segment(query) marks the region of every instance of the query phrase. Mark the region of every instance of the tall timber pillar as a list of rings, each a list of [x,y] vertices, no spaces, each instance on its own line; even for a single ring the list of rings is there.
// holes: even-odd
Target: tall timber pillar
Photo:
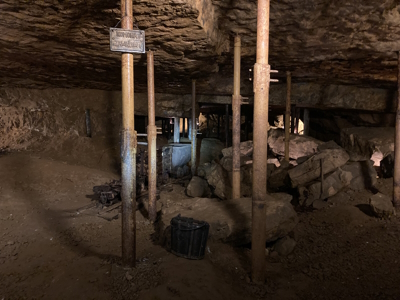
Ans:
[[[135,267],[136,258],[136,222],[135,218],[136,212],[136,164],[137,142],[137,135],[134,129],[134,68],[133,70],[134,61],[133,54],[129,53],[123,53],[121,66],[122,72],[122,130],[121,157],[122,179],[122,189],[121,193],[122,201],[122,259],[125,266]],[[121,0],[121,25],[123,29],[133,29],[132,8],[132,0]]]
[[[395,157],[394,160],[394,175],[393,182],[394,186],[393,191],[393,204],[397,210],[400,206],[400,51],[398,54],[398,99],[396,115],[395,139],[394,150]]]
[[[157,138],[157,128],[155,124],[155,104],[154,71],[154,55],[152,51],[147,52],[147,68],[148,90],[148,125],[147,129],[148,149],[148,179],[149,201],[148,210],[149,218],[151,222],[155,222],[157,217],[156,200],[156,196],[157,164],[156,142]]]
[[[236,36],[234,40],[234,80],[232,102],[232,154],[233,152],[232,159],[233,166],[232,181],[232,199],[239,199],[241,194],[240,187],[241,180],[240,175],[240,146],[241,124],[241,106],[240,83],[241,54],[241,40],[239,36]]]
[[[269,16],[270,0],[258,0],[257,25],[257,48],[256,63],[254,67],[254,114],[253,161],[252,212],[252,280],[256,283],[262,283],[265,281],[266,261],[265,255],[266,231],[266,227],[267,167],[267,151],[269,94],[270,76],[271,71],[268,63],[269,45]]]
[[[192,129],[191,131],[192,135],[191,146],[192,144],[191,151],[191,170],[192,176],[195,176],[197,172],[196,168],[197,160],[196,162],[197,148],[197,137],[196,110],[196,81],[192,79],[192,126],[191,124]]]

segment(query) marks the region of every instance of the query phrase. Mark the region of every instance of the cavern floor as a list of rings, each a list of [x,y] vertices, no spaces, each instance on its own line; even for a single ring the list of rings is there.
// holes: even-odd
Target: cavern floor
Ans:
[[[400,260],[397,253],[400,248],[400,218],[396,217],[386,221],[371,217],[362,211],[371,193],[367,191],[354,191],[348,189],[329,199],[327,207],[321,210],[299,211],[300,221],[292,234],[298,243],[293,253],[284,258],[271,251],[267,258],[268,264],[267,285],[258,287],[248,282],[250,252],[247,247],[237,248],[210,241],[205,260],[191,261],[176,257],[157,244],[155,240],[153,227],[138,213],[137,255],[139,262],[136,270],[128,271],[118,267],[120,260],[120,219],[109,222],[94,215],[90,209],[77,214],[77,209],[89,204],[93,186],[118,178],[118,174],[64,163],[25,153],[14,153],[0,156],[0,265],[0,299],[256,299],[260,298],[277,299],[399,299],[400,289],[397,279],[400,275]],[[178,201],[186,198],[184,186],[176,184],[171,192],[161,192],[161,201]],[[391,194],[392,181],[379,179],[377,188],[383,193]]]

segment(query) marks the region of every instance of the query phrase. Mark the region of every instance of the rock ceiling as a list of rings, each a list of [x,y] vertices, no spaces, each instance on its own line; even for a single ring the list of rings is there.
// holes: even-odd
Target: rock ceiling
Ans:
[[[397,77],[397,56],[395,52],[400,50],[400,4],[398,0],[302,0],[271,0],[270,65],[281,72],[277,75],[284,81],[285,71],[292,71],[294,82],[310,82],[352,84],[364,86],[395,87]],[[52,88],[57,87],[120,90],[120,54],[109,52],[109,27],[115,26],[120,18],[119,2],[107,0],[1,0],[0,7],[0,87]],[[257,1],[233,0],[133,0],[134,19],[139,28],[146,31],[146,48],[155,50],[156,68],[156,92],[180,93],[190,93],[191,79],[198,79],[198,92],[204,94],[231,94],[232,84],[232,43],[234,35],[241,34],[243,47],[242,79],[243,85],[242,94],[251,94],[252,89],[248,71],[255,62],[256,24]],[[137,55],[135,59],[135,91],[146,91],[146,55]]]

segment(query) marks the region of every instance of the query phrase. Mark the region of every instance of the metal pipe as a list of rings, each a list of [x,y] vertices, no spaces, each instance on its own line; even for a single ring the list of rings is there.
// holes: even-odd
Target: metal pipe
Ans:
[[[225,113],[225,147],[228,148],[229,146],[229,114],[229,106],[230,105],[226,104],[225,109],[226,110]]]
[[[289,152],[290,132],[290,120],[291,100],[291,74],[288,70],[287,75],[287,97],[286,102],[285,121],[285,160],[289,162]]]
[[[268,121],[269,91],[270,77],[270,67],[268,63],[269,33],[269,16],[270,0],[258,0],[257,23],[257,54],[256,63],[254,67],[254,112],[253,161],[252,212],[252,280],[256,283],[262,283],[265,281],[266,261],[265,255],[266,233],[266,201],[267,191],[266,187],[267,179],[267,155]]]
[[[191,151],[191,170],[192,176],[195,176],[197,172],[197,168],[196,164],[197,164],[196,158],[197,152],[197,134],[196,113],[196,81],[192,79],[192,141],[191,146],[192,144]]]
[[[179,143],[180,141],[180,119],[179,117],[175,117],[174,120],[174,143]]]
[[[308,136],[309,134],[309,122],[310,120],[309,109],[307,108],[304,109],[303,122],[304,127],[303,131],[303,135]]]
[[[86,109],[85,112],[86,125],[87,137],[91,137],[91,132],[90,115],[90,109]]]
[[[154,75],[154,55],[152,51],[147,52],[147,69],[148,91],[148,125],[147,129],[148,151],[148,180],[149,198],[148,212],[150,221],[154,223],[157,217],[156,199],[156,195],[157,165],[157,151],[156,147],[157,133],[157,128],[155,124],[155,98]]]
[[[192,125],[191,118],[188,118],[188,137],[190,141],[192,138]]]
[[[122,72],[122,134],[121,153],[122,185],[121,195],[122,201],[122,261],[125,266],[134,267],[136,259],[136,222],[135,218],[136,212],[136,163],[137,141],[136,131],[134,129],[134,68],[133,70],[134,60],[133,55],[129,53],[123,53],[121,66]],[[132,0],[121,0],[121,26],[125,29],[133,29],[132,8]]]
[[[236,199],[240,198],[240,178],[240,150],[241,118],[241,106],[240,83],[241,53],[241,40],[239,36],[236,36],[234,40],[234,82],[233,86],[232,107],[232,198]]]
[[[395,137],[394,166],[394,175],[393,182],[394,186],[393,191],[393,204],[396,208],[400,207],[400,51],[398,54],[398,99],[396,117]]]

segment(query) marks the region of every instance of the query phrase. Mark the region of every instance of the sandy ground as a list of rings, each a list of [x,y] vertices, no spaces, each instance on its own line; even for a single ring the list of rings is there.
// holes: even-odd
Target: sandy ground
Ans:
[[[330,200],[326,208],[316,211],[299,211],[300,222],[292,234],[298,243],[294,252],[287,257],[281,257],[272,251],[267,257],[267,284],[260,286],[249,283],[250,265],[250,251],[247,247],[237,248],[209,241],[206,257],[200,261],[191,261],[176,257],[157,244],[153,226],[138,212],[137,251],[137,269],[129,270],[120,267],[120,250],[121,220],[107,221],[96,216],[97,209],[89,209],[78,213],[77,209],[89,204],[93,186],[118,178],[118,174],[43,158],[27,153],[16,153],[0,156],[0,299],[246,299],[400,299],[400,260],[397,253],[400,248],[400,221],[396,216],[390,220],[379,220],[368,215],[366,207],[371,192],[346,190]],[[183,185],[173,185],[173,191],[161,193],[161,201],[181,201],[186,198]],[[377,188],[387,194],[391,193],[391,180],[379,180]]]

